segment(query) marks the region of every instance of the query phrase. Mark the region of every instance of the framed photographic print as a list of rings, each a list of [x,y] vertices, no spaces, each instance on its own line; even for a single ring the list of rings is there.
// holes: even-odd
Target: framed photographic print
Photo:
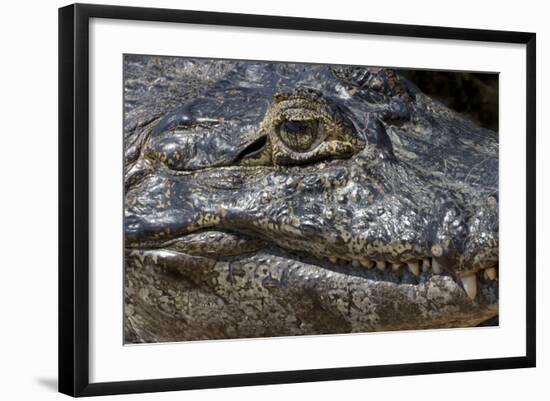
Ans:
[[[529,367],[535,366],[535,33],[527,33],[238,14],[77,4],[59,9],[59,390],[65,394],[83,396]]]

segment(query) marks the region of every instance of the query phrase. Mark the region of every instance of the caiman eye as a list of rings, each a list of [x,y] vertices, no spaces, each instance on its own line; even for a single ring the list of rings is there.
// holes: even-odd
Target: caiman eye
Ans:
[[[314,145],[319,143],[319,139],[322,139],[322,125],[316,120],[307,120],[305,121],[286,121],[280,124],[278,131],[279,137],[284,144],[285,145],[292,150],[298,152],[306,152],[311,150]]]
[[[272,103],[266,111],[258,131],[251,135],[252,143],[248,143],[234,161],[240,164],[251,165],[285,166],[310,164],[325,159],[347,158],[364,148],[365,142],[362,136],[357,130],[352,120],[348,118],[352,113],[345,106],[323,97],[321,93],[307,89],[302,90],[298,89],[292,93],[280,93],[275,95]]]

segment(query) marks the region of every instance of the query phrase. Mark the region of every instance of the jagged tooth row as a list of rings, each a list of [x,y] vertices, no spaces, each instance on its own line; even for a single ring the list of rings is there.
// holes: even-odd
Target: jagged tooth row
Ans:
[[[428,259],[419,260],[415,261],[410,261],[406,263],[400,262],[387,262],[383,260],[374,261],[369,259],[362,258],[351,261],[352,266],[357,268],[361,266],[366,268],[371,269],[375,267],[381,271],[385,271],[390,265],[393,272],[398,273],[406,266],[410,272],[414,275],[418,277],[421,271],[425,272],[430,269],[431,265],[431,261]],[[345,262],[345,260],[341,260],[337,258],[333,257],[329,257],[329,259],[332,263]]]
[[[472,300],[476,299],[478,288],[478,279],[477,272],[473,272],[461,277],[461,281],[464,289],[469,298]],[[491,267],[483,270],[483,278],[489,280],[495,280],[497,277],[497,267]]]
[[[413,262],[411,262],[407,263],[408,268],[411,273],[416,276],[419,276],[420,274],[419,262],[417,261]]]
[[[491,280],[495,280],[497,276],[497,269],[494,267],[489,268],[484,270],[484,278]]]
[[[431,267],[431,262],[429,258],[426,258],[422,259],[422,271],[424,272],[428,271]]]
[[[463,286],[464,289],[466,293],[471,300],[475,300],[477,293],[477,277],[475,273],[473,273],[466,276],[463,276],[461,279]]]
[[[392,271],[397,272],[399,272],[400,268],[404,265],[401,263],[393,263],[391,264],[392,270]]]
[[[376,267],[379,271],[385,271],[389,264],[393,272],[397,273],[401,271],[400,269],[406,266],[411,273],[416,276],[419,276],[421,271],[424,272],[428,271],[432,267],[432,262],[429,258],[421,259],[423,260],[410,261],[406,263],[400,262],[387,262],[384,260],[379,260],[375,261],[363,258],[356,260],[352,260],[351,263],[356,268],[361,266],[370,269]],[[345,260],[341,260],[335,257],[329,257],[329,259],[332,263],[345,262]],[[441,269],[436,265],[435,274],[441,274]]]
[[[371,269],[375,266],[375,262],[371,260],[365,259],[361,259],[360,262],[360,264],[364,267]]]
[[[432,259],[432,269],[433,273],[437,274],[441,274],[443,270],[441,266],[437,260],[438,259],[434,259],[436,258]]]
[[[352,261],[352,265],[355,267],[360,267],[360,266],[364,267],[368,269],[372,269],[375,265],[375,262],[367,259],[362,259],[360,260],[354,260]]]
[[[401,272],[401,269],[406,265],[409,271],[414,275],[418,277],[421,271],[426,272],[431,269],[432,273],[438,275],[443,272],[443,268],[436,258],[424,258],[420,260],[410,261],[406,263],[398,262],[393,261],[389,263],[393,272],[397,273]],[[477,273],[475,272],[465,275],[460,278],[462,285],[468,297],[472,300],[476,298],[478,290],[478,280]],[[381,271],[385,271],[388,266],[388,262],[381,260],[374,261],[369,259],[362,258],[351,262],[354,267],[362,266],[368,269],[376,268]],[[489,280],[495,280],[497,277],[497,267],[483,269],[483,278]],[[333,263],[337,263],[341,260],[333,256],[328,259]]]
[[[431,270],[433,274],[439,274],[443,273],[443,269],[437,258],[422,258],[424,259],[409,261],[406,265],[410,272],[417,277],[420,276],[420,270],[426,272]],[[477,271],[469,274],[462,276],[460,280],[468,298],[472,300],[476,298],[478,290],[478,282]],[[385,260],[379,260],[375,261],[368,259],[352,260],[352,266],[357,267],[362,266],[371,269],[375,267],[382,272],[386,271],[388,264]],[[483,278],[487,280],[496,280],[498,271],[497,267],[491,267],[483,270]],[[392,261],[389,264],[393,273],[399,273],[406,263]],[[330,260],[334,263],[338,262],[337,258],[331,257]]]

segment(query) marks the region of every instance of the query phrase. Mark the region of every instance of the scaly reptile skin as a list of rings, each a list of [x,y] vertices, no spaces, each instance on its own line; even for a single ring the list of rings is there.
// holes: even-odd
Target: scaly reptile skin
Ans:
[[[389,69],[320,65],[209,60],[127,55],[124,60],[125,86],[125,341],[130,343],[474,326],[498,314],[498,134],[477,127],[426,96],[393,71]]]

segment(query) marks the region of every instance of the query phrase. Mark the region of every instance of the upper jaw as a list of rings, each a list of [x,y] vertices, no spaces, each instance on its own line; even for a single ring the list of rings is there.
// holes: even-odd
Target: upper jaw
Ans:
[[[471,219],[464,222],[474,234],[458,242],[453,238],[451,229],[443,224],[434,236],[432,227],[422,223],[422,218],[412,225],[416,229],[408,233],[408,240],[403,241],[399,230],[376,230],[383,220],[377,221],[376,205],[406,210],[407,195],[401,200],[395,196],[382,197],[369,200],[369,183],[353,181],[357,168],[341,162],[318,164],[314,170],[302,167],[292,169],[295,175],[264,167],[234,167],[214,168],[201,171],[199,181],[190,173],[151,175],[139,184],[141,188],[128,192],[125,223],[127,248],[136,249],[168,249],[185,254],[190,253],[188,243],[212,245],[212,237],[201,237],[203,233],[222,232],[217,238],[230,245],[224,250],[213,247],[219,255],[230,249],[234,256],[257,250],[269,243],[293,253],[309,255],[334,265],[347,265],[369,269],[404,271],[415,277],[421,276],[423,268],[436,272],[446,272],[463,285],[471,299],[477,296],[477,279],[495,279],[498,257],[498,221],[495,217],[498,207],[490,202],[475,208],[480,211]],[[401,214],[399,218],[416,219],[413,213],[407,215]],[[349,162],[359,167],[362,159],[358,158]],[[447,214],[441,211],[441,220],[445,222]],[[373,175],[376,171],[371,164],[369,168]],[[199,252],[194,254],[201,257],[209,257]],[[423,188],[427,195],[431,189]],[[363,216],[357,211],[362,208]]]
[[[169,255],[173,259],[192,260],[196,263],[212,263],[221,259],[241,258],[266,248],[275,248],[288,253],[290,258],[306,258],[312,263],[335,269],[345,268],[352,274],[360,270],[366,271],[369,278],[403,282],[409,284],[419,284],[423,277],[443,274],[452,278],[460,284],[470,299],[475,300],[479,293],[481,283],[495,280],[498,275],[498,263],[491,259],[481,262],[478,266],[468,265],[469,257],[463,255],[460,260],[444,254],[438,245],[425,249],[409,244],[383,244],[376,241],[379,250],[384,249],[384,252],[364,252],[350,253],[348,248],[329,247],[319,242],[319,246],[298,237],[291,240],[281,240],[281,232],[273,225],[267,225],[266,229],[272,232],[250,231],[241,226],[240,230],[234,225],[223,226],[222,224],[196,230],[180,236],[155,240],[147,239],[127,241],[127,247],[129,251],[148,254]],[[389,252],[390,247],[402,252]],[[406,252],[410,248],[415,251]]]

